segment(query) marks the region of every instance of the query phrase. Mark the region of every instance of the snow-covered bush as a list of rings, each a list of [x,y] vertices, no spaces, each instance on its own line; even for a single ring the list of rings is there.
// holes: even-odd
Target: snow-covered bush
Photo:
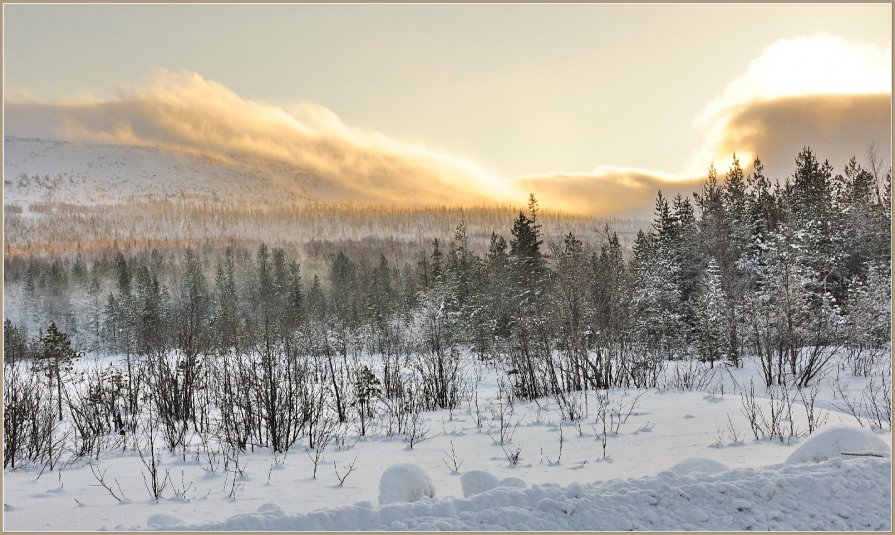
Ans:
[[[424,470],[416,465],[408,463],[400,463],[391,466],[384,471],[381,477],[379,487],[379,504],[382,505],[394,503],[419,501],[425,497],[435,498],[435,489],[431,480]]]
[[[495,476],[487,472],[479,470],[473,470],[463,474],[461,478],[461,484],[464,497],[468,498],[472,496],[492,489],[498,486],[501,481]]]
[[[881,439],[871,432],[863,429],[840,426],[831,426],[813,435],[801,445],[787,458],[786,464],[792,464],[808,462],[819,462],[836,457],[870,456],[891,457],[891,448]]]

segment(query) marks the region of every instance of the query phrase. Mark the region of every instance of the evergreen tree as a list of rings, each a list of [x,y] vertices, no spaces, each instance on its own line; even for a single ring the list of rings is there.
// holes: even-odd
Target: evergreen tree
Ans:
[[[27,337],[24,331],[15,325],[8,318],[4,320],[4,362],[9,363],[14,363],[28,358],[31,356]]]
[[[330,282],[331,308],[336,317],[346,326],[356,325],[359,319],[358,311],[357,292],[357,265],[340,250],[333,260],[330,272]]]
[[[233,252],[232,246],[228,246],[225,251],[223,262],[219,262],[216,269],[215,282],[216,315],[213,321],[220,350],[226,352],[232,349],[239,350],[239,334],[241,330],[239,319],[238,299]]]
[[[205,342],[202,337],[206,334],[206,322],[208,318],[209,297],[206,279],[199,259],[192,249],[188,248],[185,255],[184,276],[180,292],[178,307],[177,345],[188,357],[193,357],[199,354],[204,348]]]
[[[48,327],[46,334],[41,339],[41,347],[34,360],[34,369],[45,374],[51,387],[55,384],[57,394],[56,396],[59,420],[63,420],[62,403],[63,396],[62,375],[72,371],[75,360],[81,356],[73,347],[67,334],[58,330],[53,321]]]
[[[704,274],[696,314],[696,320],[694,336],[695,345],[701,361],[708,362],[713,366],[715,362],[721,360],[725,353],[728,331],[726,309],[726,299],[721,287],[721,280],[720,269],[714,259],[710,259]]]
[[[675,359],[681,357],[685,348],[686,328],[679,285],[675,282],[678,278],[679,268],[667,245],[654,236],[646,234],[640,231],[634,245],[633,273],[635,284],[633,299],[636,331],[646,351],[655,356],[667,359]],[[661,206],[658,217],[662,217]]]
[[[540,226],[537,220],[538,205],[532,194],[529,201],[529,211],[527,215],[521,211],[515,220],[511,232],[513,237],[510,242],[510,264],[514,293],[517,300],[517,307],[523,311],[527,311],[540,303],[546,272],[545,260],[541,251],[542,241],[540,235]]]
[[[632,299],[631,288],[633,284],[627,263],[623,257],[621,245],[617,233],[610,231],[608,224],[603,228],[606,241],[601,247],[599,256],[594,254],[591,261],[591,287],[589,291],[591,304],[591,325],[589,334],[594,338],[596,353],[592,371],[589,375],[595,388],[602,389],[609,388],[615,379],[613,361],[620,362],[623,358],[634,328],[632,324],[631,311]],[[641,240],[646,239],[643,234]]]
[[[145,354],[153,353],[161,354],[166,346],[165,328],[164,321],[167,312],[166,307],[167,296],[155,275],[151,274],[147,266],[141,266],[137,269],[135,278],[136,286],[135,301],[138,320],[135,324],[136,332],[136,351]]]
[[[366,421],[375,415],[374,410],[374,402],[382,393],[381,382],[372,371],[369,366],[364,365],[359,370],[354,384],[355,398],[355,402],[360,422],[360,435],[365,437],[366,431]]]
[[[820,163],[810,148],[804,147],[796,157],[796,169],[792,176],[792,182],[786,191],[791,200],[795,216],[801,221],[822,219],[829,221],[832,207],[832,166],[826,161]]]
[[[442,263],[442,258],[443,256],[440,250],[437,237],[433,242],[433,251],[431,257],[431,280],[433,285],[441,285],[445,283]]]
[[[510,335],[509,331],[511,308],[509,295],[506,289],[509,273],[509,256],[507,251],[508,245],[504,238],[492,232],[490,239],[488,252],[484,264],[484,298],[491,335],[506,338]]]

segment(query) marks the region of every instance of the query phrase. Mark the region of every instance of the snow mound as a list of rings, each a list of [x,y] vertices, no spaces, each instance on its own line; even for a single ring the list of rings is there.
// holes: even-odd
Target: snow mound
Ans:
[[[157,513],[150,516],[147,521],[147,525],[152,528],[167,528],[183,524],[183,520],[173,515],[162,513]]]
[[[426,497],[435,498],[435,489],[431,480],[424,470],[416,465],[408,463],[402,463],[389,466],[381,476],[379,487],[379,505],[406,502],[416,502]]]
[[[508,477],[503,479],[498,483],[498,487],[503,487],[520,488],[524,489],[528,487],[525,481],[520,478],[516,477]]]
[[[688,475],[696,473],[713,474],[726,471],[728,467],[721,463],[713,460],[704,458],[693,457],[682,460],[668,470],[678,475]]]
[[[461,478],[461,484],[464,497],[468,498],[497,487],[500,481],[497,477],[487,472],[479,470],[473,470],[463,474]]]
[[[663,531],[811,531],[818,530],[851,531],[892,530],[891,460],[887,458],[860,457],[753,469],[735,469],[699,477],[687,477],[668,472],[658,476],[604,481],[567,486],[541,485],[511,492],[487,492],[468,498],[448,498],[374,507],[359,504],[296,515],[276,516],[257,513],[237,515],[221,522],[175,527],[179,531],[354,531],[358,530],[409,531],[461,530],[484,531],[508,530],[513,531],[615,531],[638,530]]]
[[[789,464],[824,461],[835,457],[872,456],[891,457],[891,449],[884,441],[868,430],[842,426],[832,426],[824,429],[814,434],[801,445],[786,459],[785,463]]]
[[[274,503],[270,502],[266,502],[260,506],[257,510],[258,513],[266,514],[276,516],[283,516],[285,513],[283,509],[278,505]]]

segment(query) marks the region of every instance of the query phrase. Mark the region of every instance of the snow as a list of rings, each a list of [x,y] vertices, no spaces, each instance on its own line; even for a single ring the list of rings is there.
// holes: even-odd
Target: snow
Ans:
[[[402,502],[416,502],[426,497],[435,498],[435,488],[430,478],[422,468],[416,465],[408,463],[400,463],[391,466],[382,474],[379,485],[379,504],[383,505]]]
[[[259,531],[374,530],[478,530],[614,530],[891,530],[891,496],[890,477],[891,465],[889,459],[861,458],[848,460],[836,459],[816,464],[780,465],[757,469],[741,469],[714,474],[682,475],[667,472],[651,477],[567,485],[537,485],[530,489],[498,488],[471,497],[397,504],[375,508],[366,503],[298,515],[276,516],[261,514],[242,514],[217,522],[162,527],[186,531],[225,530]]]
[[[463,496],[467,498],[486,491],[496,487],[500,484],[500,480],[492,474],[485,471],[477,470],[472,470],[463,474],[461,478],[461,484]]]
[[[863,455],[891,457],[891,448],[881,439],[867,430],[841,426],[831,426],[814,434],[801,445],[786,460],[786,464],[790,464],[825,461],[832,458]]]
[[[223,192],[245,200],[285,199],[306,200],[308,191],[319,185],[319,179],[300,169],[274,162],[260,162],[234,157],[226,160],[153,146],[109,145],[85,142],[73,142],[6,136],[4,140],[4,204],[15,204],[27,209],[32,203],[54,201],[78,204],[112,203],[130,200],[155,198],[209,200],[221,198]]]
[[[515,477],[508,477],[501,480],[498,484],[499,487],[527,488],[527,484],[521,478]]]
[[[728,470],[729,468],[723,464],[710,459],[693,457],[679,462],[668,470],[678,475],[688,475],[700,473],[709,474],[714,474]]]
[[[465,401],[457,410],[422,413],[429,437],[410,449],[403,436],[386,434],[387,422],[382,413],[368,423],[368,437],[359,437],[351,426],[343,443],[326,449],[315,480],[304,443],[297,443],[285,456],[260,447],[239,455],[245,474],[236,476],[235,493],[231,497],[232,472],[211,469],[197,450],[197,436],[186,454],[160,450],[162,468],[178,486],[193,484],[183,500],[167,489],[159,502],[149,498],[141,476],[145,469],[134,450],[108,449],[93,463],[106,472],[107,482],[119,484],[127,500],[120,504],[95,481],[85,458],[63,466],[61,472],[25,466],[4,472],[4,529],[13,530],[245,529],[333,529],[338,530],[397,529],[608,529],[891,529],[891,458],[846,457],[789,465],[784,462],[829,430],[845,428],[890,451],[891,431],[869,431],[848,413],[831,381],[840,381],[844,393],[858,396],[869,379],[831,375],[818,388],[816,415],[828,423],[809,437],[802,398],[792,395],[792,422],[797,434],[789,439],[753,439],[742,405],[742,395],[756,379],[756,402],[768,411],[756,363],[748,360],[742,369],[716,367],[703,391],[613,389],[607,392],[611,406],[635,404],[627,421],[608,433],[605,458],[602,449],[602,427],[595,425],[596,392],[577,398],[586,409],[579,425],[564,419],[556,400],[516,401],[510,420],[516,428],[508,445],[499,445],[498,371],[487,367],[469,372],[477,378],[477,402]],[[378,505],[381,480],[390,466],[408,462],[426,473],[434,498],[420,492],[418,501]],[[481,470],[499,479],[499,485],[468,498],[448,456],[453,453],[464,471]],[[503,449],[522,448],[518,465],[510,466]],[[340,486],[333,463],[341,473],[356,459],[354,472]],[[404,477],[396,477],[386,494],[405,488]],[[80,366],[98,366],[86,356]],[[712,461],[730,469],[712,471]],[[114,363],[117,357],[102,357],[102,364]]]
[[[152,528],[158,528],[175,527],[183,524],[183,520],[176,516],[165,513],[156,513],[151,515],[147,521],[147,525]]]

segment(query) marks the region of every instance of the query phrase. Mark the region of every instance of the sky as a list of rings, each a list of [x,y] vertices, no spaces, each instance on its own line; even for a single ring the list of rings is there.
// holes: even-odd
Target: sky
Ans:
[[[889,148],[891,85],[891,4],[749,4],[343,5],[4,5],[5,132],[139,144],[164,144],[206,153],[244,150],[355,183],[360,193],[374,187],[444,190],[444,199],[460,199],[470,190],[498,199],[516,198],[519,188],[539,190],[556,202],[585,211],[607,212],[607,198],[631,193],[634,205],[661,183],[689,188],[712,163],[725,170],[735,150],[747,164],[758,152],[768,169],[784,175],[803,144],[826,150],[839,168],[849,152],[860,156],[868,143]]]

